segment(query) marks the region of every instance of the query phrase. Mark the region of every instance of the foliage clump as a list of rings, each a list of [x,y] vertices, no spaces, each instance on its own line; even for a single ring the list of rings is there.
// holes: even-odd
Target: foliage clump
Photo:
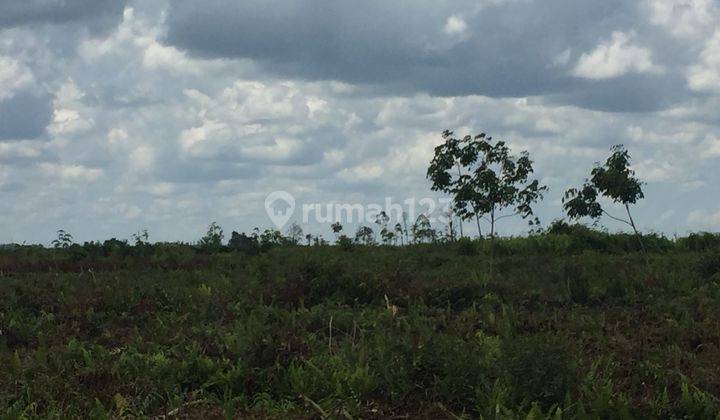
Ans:
[[[480,232],[480,219],[486,216],[489,220],[491,237],[495,237],[495,224],[500,219],[517,215],[525,219],[534,215],[532,205],[541,199],[547,188],[537,180],[530,178],[534,170],[528,151],[522,151],[519,157],[511,155],[509,146],[503,141],[494,142],[492,138],[483,133],[473,136],[468,135],[460,139],[455,138],[452,131],[446,130],[443,134],[444,143],[435,148],[434,156],[427,171],[427,178],[431,180],[433,190],[451,194],[453,201],[453,208],[463,220],[475,218]],[[510,209],[510,213],[502,214],[504,210]],[[531,219],[531,224],[537,223],[537,219]]]

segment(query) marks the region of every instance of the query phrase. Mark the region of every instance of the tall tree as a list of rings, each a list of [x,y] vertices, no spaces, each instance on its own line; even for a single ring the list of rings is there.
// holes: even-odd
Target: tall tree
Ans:
[[[450,194],[457,214],[462,221],[475,218],[480,232],[480,219],[484,218],[490,223],[490,238],[495,239],[495,226],[499,220],[518,215],[525,219],[533,215],[532,205],[541,199],[547,187],[529,178],[533,172],[533,163],[527,151],[523,151],[519,157],[511,155],[509,147],[502,141],[495,142],[484,133],[474,136],[467,135],[461,139],[455,139],[452,131],[446,130],[443,134],[444,143],[435,148],[435,153],[427,172],[427,176],[432,182],[432,189]],[[529,220],[531,225],[537,223],[537,217]]]

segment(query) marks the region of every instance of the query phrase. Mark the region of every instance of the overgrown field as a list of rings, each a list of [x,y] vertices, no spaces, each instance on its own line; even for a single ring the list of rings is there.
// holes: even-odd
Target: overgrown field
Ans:
[[[567,236],[500,240],[490,274],[488,243],[432,244],[397,247],[278,246],[255,253],[227,250],[205,255],[190,246],[157,247],[144,255],[72,255],[67,251],[21,249],[0,254],[0,417],[50,417],[316,418],[720,418],[720,248],[647,241],[650,254],[590,246],[578,249]]]

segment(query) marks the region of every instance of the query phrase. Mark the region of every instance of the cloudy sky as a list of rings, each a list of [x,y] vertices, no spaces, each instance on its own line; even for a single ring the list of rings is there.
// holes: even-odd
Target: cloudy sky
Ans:
[[[483,131],[508,141],[516,152],[527,148],[536,161],[536,174],[551,189],[537,211],[545,224],[562,215],[560,200],[564,189],[582,182],[593,163],[604,158],[612,144],[624,143],[633,154],[635,171],[647,182],[645,199],[636,210],[641,228],[671,234],[720,227],[720,3],[716,0],[450,0],[303,0],[173,0],[0,0],[0,242],[49,242],[58,228],[69,230],[79,241],[128,236],[147,227],[153,240],[195,240],[213,220],[229,231],[271,226],[262,202],[274,190],[287,190],[301,203],[353,202],[368,203],[431,196],[424,172],[444,128],[463,134]],[[520,221],[501,225],[500,232],[517,233],[527,229]],[[326,227],[306,226],[306,231],[326,233]],[[611,231],[622,227],[605,220]]]

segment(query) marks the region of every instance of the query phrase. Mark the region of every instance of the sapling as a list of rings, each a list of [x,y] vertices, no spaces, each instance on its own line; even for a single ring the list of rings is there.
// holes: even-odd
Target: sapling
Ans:
[[[640,233],[630,210],[630,205],[636,204],[638,200],[645,198],[642,189],[643,182],[635,177],[635,172],[630,167],[631,156],[623,145],[616,145],[611,148],[611,154],[602,165],[598,163],[592,170],[590,178],[586,180],[583,186],[579,188],[572,188],[566,191],[563,200],[563,207],[570,219],[579,219],[583,217],[589,217],[596,220],[604,215],[616,221],[626,224],[631,227],[638,240],[643,253],[647,253]],[[627,219],[615,216],[606,211],[597,200],[601,196],[606,197],[623,206],[627,215]]]

